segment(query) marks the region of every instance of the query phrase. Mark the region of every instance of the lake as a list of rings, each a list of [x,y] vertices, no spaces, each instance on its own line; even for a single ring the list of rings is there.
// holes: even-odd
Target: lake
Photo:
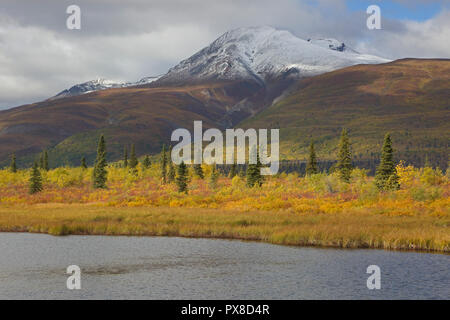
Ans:
[[[56,237],[40,234],[12,233],[0,233],[0,299],[246,299],[450,299],[450,255],[374,250],[352,250],[293,247],[243,241],[157,237],[72,236]],[[68,290],[66,286],[66,268],[70,265],[78,265],[81,269],[81,290]],[[368,276],[366,270],[369,265],[378,265],[381,271],[381,290],[368,290],[366,283]]]

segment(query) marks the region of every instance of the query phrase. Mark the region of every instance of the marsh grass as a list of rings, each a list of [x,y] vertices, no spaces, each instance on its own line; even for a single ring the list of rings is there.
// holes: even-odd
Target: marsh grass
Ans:
[[[45,233],[56,235],[115,235],[196,237],[253,240],[277,244],[307,246],[318,246],[342,248],[373,248],[403,250],[421,250],[441,252],[450,252],[450,218],[437,220],[429,215],[407,216],[388,216],[364,212],[352,211],[338,215],[316,214],[297,214],[285,211],[274,212],[262,211],[250,211],[244,212],[232,210],[225,211],[216,209],[147,207],[122,208],[69,204],[63,206],[48,204],[5,208],[0,207],[0,230],[6,232],[22,232]]]
[[[335,174],[319,174],[303,177],[293,174],[282,174],[266,178],[262,187],[246,188],[245,180],[237,176],[232,179],[221,177],[213,189],[207,181],[196,178],[190,169],[188,194],[178,193],[175,184],[160,184],[158,164],[154,164],[148,171],[138,167],[138,174],[131,177],[127,169],[111,166],[108,170],[108,188],[104,190],[93,190],[91,184],[92,169],[70,168],[60,168],[43,172],[44,190],[31,196],[28,192],[29,170],[20,170],[16,173],[0,169],[0,231],[48,233],[54,235],[134,235],[200,237],[253,240],[277,244],[319,246],[346,248],[374,248],[450,252],[450,192],[449,175],[430,168],[419,169],[401,164],[397,166],[401,187],[399,191],[381,192],[376,188],[372,177],[368,177],[364,170],[354,169],[350,184],[341,182]],[[207,176],[211,168],[205,166],[204,171]]]

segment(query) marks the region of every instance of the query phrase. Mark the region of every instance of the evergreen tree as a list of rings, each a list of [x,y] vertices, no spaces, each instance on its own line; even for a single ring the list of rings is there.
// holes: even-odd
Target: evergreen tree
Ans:
[[[167,179],[169,183],[171,183],[175,181],[175,177],[176,175],[175,171],[175,167],[171,159],[168,159],[168,168]],[[170,145],[169,150],[169,155],[171,155],[172,148]]]
[[[193,164],[193,169],[194,175],[201,179],[204,179],[205,177],[202,165],[201,164]],[[194,155],[194,159],[195,161],[198,157],[200,159],[200,163],[201,162],[202,156],[201,151],[195,151],[197,152],[195,156]]]
[[[164,144],[162,148],[161,159],[161,174],[162,182],[165,183],[167,182],[167,156],[165,146]]]
[[[229,174],[229,178],[231,178],[232,179],[235,175],[236,177],[237,171],[236,173],[237,167],[235,162],[233,162],[233,164],[231,166]]]
[[[30,194],[34,194],[39,192],[42,191],[43,187],[42,186],[42,179],[41,174],[39,170],[37,162],[34,162],[34,163],[31,174],[30,181],[30,188],[29,190]]]
[[[394,161],[394,151],[393,151],[391,138],[389,132],[385,136],[383,145],[381,153],[380,165],[378,166],[375,178],[375,182],[377,186],[380,190],[398,190],[400,186],[398,181],[399,181]]]
[[[39,169],[43,169],[44,167],[44,160],[43,151],[40,155],[39,162]]]
[[[131,148],[130,159],[128,164],[130,168],[136,168],[138,164],[138,160],[136,156],[135,147],[134,143],[133,145],[132,143]]]
[[[146,155],[143,161],[143,165],[144,169],[148,169],[151,165],[151,163],[150,159],[148,155]]]
[[[342,181],[346,182],[350,182],[351,174],[353,168],[352,165],[352,158],[350,150],[350,144],[347,132],[348,131],[344,128],[341,135],[339,146],[338,158],[338,162],[335,168],[339,171],[339,175]]]
[[[94,188],[106,188],[107,175],[107,171],[106,169],[107,165],[106,156],[106,145],[105,140],[103,134],[100,138],[98,145],[97,154],[97,155],[95,163],[93,175],[94,181],[93,186],[94,184]]]
[[[242,166],[240,169],[238,174],[240,178],[244,178],[246,177],[246,173],[245,166]]]
[[[188,179],[187,174],[187,167],[183,160],[179,166],[178,165],[178,170],[176,179],[176,183],[178,187],[178,191],[181,192],[187,193],[187,183]]]
[[[202,164],[195,164],[194,167],[194,171],[195,175],[199,177],[200,179],[204,179],[204,174],[203,169],[201,165]]]
[[[17,172],[16,157],[14,153],[11,158],[10,169],[10,170],[12,173],[16,173]]]
[[[46,171],[50,170],[49,169],[48,159],[48,155],[47,150],[44,150],[43,159],[43,165],[42,169]]]
[[[168,164],[167,181],[170,183],[174,182],[176,177],[176,168],[172,161],[169,161]]]
[[[393,191],[401,189],[400,188],[399,177],[396,171],[395,173],[390,176],[386,182],[385,187],[386,190],[393,190]]]
[[[308,175],[317,174],[318,172],[318,168],[316,155],[314,147],[314,143],[311,141],[309,153],[309,156],[306,168],[306,174]]]
[[[209,184],[212,189],[215,189],[217,186],[217,182],[219,177],[219,173],[217,169],[215,164],[212,166],[211,173],[209,181]]]
[[[128,166],[128,155],[127,148],[125,145],[123,153],[123,162],[124,168],[127,168]]]
[[[447,178],[449,178],[450,180],[450,159],[447,164],[447,168],[445,173]]]
[[[87,158],[83,157],[82,156],[80,164],[81,168],[86,169],[87,169],[86,159]]]
[[[256,163],[254,164],[249,164],[247,170],[247,175],[246,173],[247,179],[247,186],[250,187],[259,186],[259,188],[262,184],[263,180],[260,170],[262,165],[259,158],[259,154],[257,152],[257,156]]]
[[[137,175],[138,171],[137,170],[138,161],[136,155],[135,149],[135,145],[133,143],[131,146],[131,150],[130,159],[128,164],[130,168],[131,173],[135,175]]]

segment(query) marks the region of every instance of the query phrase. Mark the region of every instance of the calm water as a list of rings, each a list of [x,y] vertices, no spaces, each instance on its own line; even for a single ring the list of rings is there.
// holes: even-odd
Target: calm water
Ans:
[[[0,299],[95,299],[285,299],[450,299],[450,256],[433,254],[397,252],[374,250],[343,250],[288,247],[257,243],[221,240],[147,237],[70,236],[65,237],[31,234],[0,233]],[[82,290],[68,290],[66,286],[66,267],[74,264],[80,266],[82,273]],[[366,284],[366,267],[374,264],[381,268],[381,290],[368,290]]]

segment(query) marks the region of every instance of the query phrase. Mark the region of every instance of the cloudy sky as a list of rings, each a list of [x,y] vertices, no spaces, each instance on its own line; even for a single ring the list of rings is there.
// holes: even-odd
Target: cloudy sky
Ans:
[[[75,84],[98,78],[126,81],[135,81],[143,77],[162,74],[170,67],[204,47],[229,29],[248,26],[269,25],[281,29],[285,29],[302,38],[317,37],[333,37],[362,52],[374,54],[393,59],[405,57],[429,57],[450,58],[450,0],[267,0],[47,0],[0,0],[0,109],[43,100]],[[382,30],[368,30],[366,26],[366,8],[372,4],[380,5],[382,15]],[[81,30],[70,30],[66,29],[67,6],[77,4],[81,9]]]

